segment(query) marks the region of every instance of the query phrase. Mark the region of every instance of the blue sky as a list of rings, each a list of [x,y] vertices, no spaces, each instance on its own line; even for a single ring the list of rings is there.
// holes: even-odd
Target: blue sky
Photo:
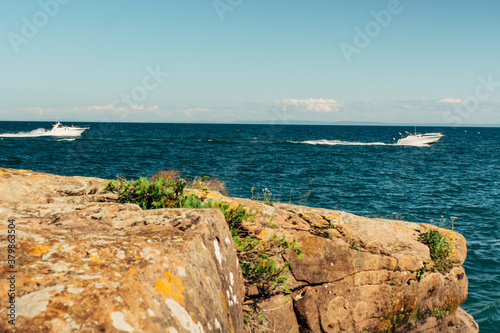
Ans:
[[[159,122],[310,121],[366,121],[401,123],[500,124],[500,26],[498,2],[402,0],[331,1],[277,0],[273,1],[225,0],[132,1],[56,0],[24,1],[0,0],[0,120],[137,121]]]

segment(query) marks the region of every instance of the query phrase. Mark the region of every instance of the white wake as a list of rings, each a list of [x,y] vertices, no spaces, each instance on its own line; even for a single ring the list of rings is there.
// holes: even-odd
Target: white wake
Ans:
[[[12,137],[16,138],[16,137],[20,138],[25,137],[36,137],[45,136],[47,135],[44,128],[40,128],[29,132],[24,132],[12,133],[4,133],[0,134],[0,137]]]
[[[40,128],[29,132],[7,133],[0,133],[0,137],[5,138],[26,138],[33,137],[52,136],[59,136],[60,138],[60,135],[55,135],[54,133],[47,130],[47,132],[44,128]]]
[[[347,141],[333,140],[329,140],[321,139],[323,140],[319,140],[297,141],[290,141],[288,142],[295,143],[305,144],[318,145],[392,145],[390,144],[379,142],[355,142]]]

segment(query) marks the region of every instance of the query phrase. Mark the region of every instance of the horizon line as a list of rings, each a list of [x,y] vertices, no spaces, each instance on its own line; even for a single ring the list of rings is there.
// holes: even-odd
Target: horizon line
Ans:
[[[177,122],[161,122],[139,121],[93,121],[71,120],[58,120],[62,122],[87,123],[123,123],[164,124],[203,124],[226,125],[268,125],[272,126],[303,125],[332,126],[409,126],[413,127],[417,126],[436,127],[500,127],[500,124],[458,124],[448,123],[444,124],[434,123],[397,123],[375,122],[367,122],[345,121],[332,122],[310,121],[283,121],[277,122],[276,120],[246,121],[221,122],[203,121],[195,121],[189,122],[185,121]],[[0,120],[0,122],[54,122],[51,120]]]

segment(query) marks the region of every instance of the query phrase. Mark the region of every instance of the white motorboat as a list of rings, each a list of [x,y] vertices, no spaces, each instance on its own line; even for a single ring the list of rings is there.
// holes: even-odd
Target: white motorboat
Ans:
[[[51,130],[46,130],[44,133],[45,136],[66,137],[76,137],[81,135],[85,130],[90,129],[87,127],[76,127],[72,125],[71,127],[65,126],[63,126],[60,122],[56,122],[58,123],[54,124]]]
[[[400,134],[403,137],[396,142],[397,145],[421,146],[429,146],[440,140],[444,135],[440,133],[427,133],[423,134],[417,133],[413,134],[413,133],[406,132],[407,136]]]

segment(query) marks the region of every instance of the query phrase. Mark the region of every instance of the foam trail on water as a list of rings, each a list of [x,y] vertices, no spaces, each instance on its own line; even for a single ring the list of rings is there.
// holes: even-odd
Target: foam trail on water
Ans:
[[[0,137],[19,137],[17,138],[26,137],[35,137],[46,136],[45,130],[44,128],[40,128],[29,132],[7,133],[0,134]]]
[[[328,140],[322,139],[324,140],[318,140],[298,141],[290,141],[288,142],[295,143],[305,144],[318,145],[392,145],[380,142],[352,142],[348,141],[332,140]]]

